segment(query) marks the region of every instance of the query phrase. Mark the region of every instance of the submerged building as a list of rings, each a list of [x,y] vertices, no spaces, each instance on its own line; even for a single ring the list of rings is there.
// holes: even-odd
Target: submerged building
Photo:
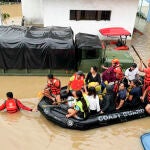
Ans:
[[[139,0],[121,0],[123,1],[117,0],[71,0],[22,0],[22,9],[23,15],[25,18],[25,22],[26,24],[30,24],[46,26],[61,26],[63,27],[70,26],[73,30],[75,34],[82,32],[92,34],[99,34],[99,30],[100,28],[109,27],[123,27],[130,31],[132,35],[133,32],[135,21]]]

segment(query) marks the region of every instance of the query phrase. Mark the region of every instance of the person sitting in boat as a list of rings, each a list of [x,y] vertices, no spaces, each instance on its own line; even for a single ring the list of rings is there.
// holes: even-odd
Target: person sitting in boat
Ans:
[[[136,107],[140,105],[140,98],[142,94],[142,90],[140,86],[139,87],[139,83],[138,80],[135,79],[130,82],[131,92],[130,90],[129,95],[127,99],[124,104],[124,108],[126,109],[131,108],[132,110],[135,106]]]
[[[98,68],[96,66],[92,66],[89,73],[87,75],[85,81],[87,86],[89,87],[93,87],[94,86],[95,87],[97,92],[100,91],[101,87],[100,89],[101,79],[100,74],[96,71],[98,71]]]
[[[116,103],[117,105],[116,110],[120,110],[123,106],[127,96],[127,91],[125,86],[124,83],[120,83],[119,88],[119,92],[117,94]]]
[[[44,96],[45,96],[52,100],[54,102],[60,102],[60,100],[61,102],[60,97],[61,84],[60,80],[54,77],[53,74],[50,74],[46,77],[48,78],[47,81],[47,85],[44,90],[44,94],[43,92]]]
[[[106,92],[107,90],[106,94],[103,99],[100,105],[101,107],[101,112],[100,110],[101,115],[103,113],[110,113],[114,111],[115,111],[115,104],[113,90],[113,86],[111,85],[107,85],[106,88]]]
[[[146,90],[144,92],[142,97],[141,98],[142,102],[146,104],[143,105],[145,105],[145,109],[148,114],[150,114],[150,86],[148,86]]]
[[[125,78],[130,81],[135,80],[133,79],[138,79],[139,77],[139,71],[137,67],[137,65],[138,64],[134,63],[129,67],[131,68],[126,69],[125,74]]]
[[[7,99],[0,107],[0,110],[2,110],[6,109],[8,113],[14,113],[20,110],[21,109],[29,111],[34,111],[34,109],[32,109],[22,104],[21,101],[14,98],[13,97],[13,93],[12,92],[8,92],[6,93]]]
[[[88,90],[88,94],[83,93],[84,98],[87,100],[88,100],[89,104],[89,106],[90,114],[93,115],[98,114],[96,113],[100,112],[100,108],[99,99],[98,95],[97,95],[95,87],[90,87]]]
[[[88,100],[86,100],[83,96],[81,91],[80,90],[75,92],[77,98],[76,101],[74,108],[75,109],[70,108],[69,110],[68,108],[68,114],[65,116],[68,118],[73,117],[80,120],[81,119],[85,119],[87,116],[89,112],[89,107],[88,109],[89,105]]]
[[[79,71],[75,73],[70,79],[69,84],[68,82],[67,92],[75,97],[76,93],[75,95],[75,91],[76,91],[80,90],[84,88],[85,90],[85,77],[82,71]]]
[[[147,68],[143,68],[142,65],[142,60],[140,60],[139,71],[146,73],[145,74],[144,80],[144,84],[142,89],[143,93],[147,87],[150,86],[150,58],[148,61],[148,67]]]
[[[121,81],[123,78],[123,74],[121,66],[120,68],[120,63],[118,59],[113,59],[112,61],[112,65],[113,66],[109,67],[102,66],[103,70],[104,68],[105,70],[102,74],[102,78],[103,82],[106,81],[111,82],[115,82],[116,80]]]

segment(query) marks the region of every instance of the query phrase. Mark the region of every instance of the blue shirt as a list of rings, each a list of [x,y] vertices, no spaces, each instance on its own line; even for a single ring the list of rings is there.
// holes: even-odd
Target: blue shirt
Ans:
[[[133,104],[136,104],[140,99],[141,94],[142,96],[142,92],[141,87],[135,87],[130,91],[129,95],[132,95],[133,96],[132,101]]]
[[[118,99],[121,100],[125,100],[126,98],[126,96],[127,92],[125,88],[124,90],[120,90],[118,93]]]

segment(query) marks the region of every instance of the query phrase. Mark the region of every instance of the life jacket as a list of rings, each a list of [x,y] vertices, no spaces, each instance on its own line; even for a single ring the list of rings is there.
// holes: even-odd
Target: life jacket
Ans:
[[[52,83],[48,83],[48,87],[49,87],[52,93],[52,94],[56,95],[60,93],[60,80],[59,80],[55,78],[53,78],[52,81]]]
[[[81,89],[84,85],[84,76],[81,76],[80,79],[77,79],[77,75],[75,73],[74,75],[74,79],[71,83],[71,86],[72,90],[79,91],[77,90],[81,90]]]
[[[147,101],[150,102],[150,85],[148,88],[147,99]]]
[[[86,113],[85,111],[84,113],[82,102],[80,100],[76,102],[75,105],[76,107],[77,105],[80,109],[78,113],[79,115],[80,113],[81,118],[85,118],[87,114]],[[87,106],[88,108],[89,106],[89,104],[87,100],[85,99]]]
[[[145,72],[144,82],[148,87],[150,84],[150,67],[148,67],[147,70],[146,74]]]
[[[122,69],[119,65],[115,67],[114,71],[116,74],[116,79],[118,80],[122,80],[123,78],[123,74]]]
[[[91,82],[88,84],[88,88],[93,87],[95,87],[96,91],[97,92],[101,91],[101,85],[97,85],[97,82]]]
[[[15,99],[9,99],[7,100],[6,101],[6,108],[7,112],[12,113],[13,113],[17,112],[19,108],[17,104],[17,100]]]
[[[115,83],[113,88],[113,92],[116,93],[119,91],[119,84],[117,83]]]

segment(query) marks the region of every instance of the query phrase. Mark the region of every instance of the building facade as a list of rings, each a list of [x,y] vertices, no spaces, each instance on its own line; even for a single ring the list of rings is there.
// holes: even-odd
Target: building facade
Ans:
[[[31,22],[33,24],[43,24],[43,26],[71,26],[75,34],[81,32],[92,34],[96,34],[99,35],[99,29],[107,27],[123,27],[130,31],[132,33],[134,28],[135,20],[138,7],[139,0],[31,0],[33,1],[27,0],[22,0],[22,5],[23,17],[24,15],[27,22]]]

